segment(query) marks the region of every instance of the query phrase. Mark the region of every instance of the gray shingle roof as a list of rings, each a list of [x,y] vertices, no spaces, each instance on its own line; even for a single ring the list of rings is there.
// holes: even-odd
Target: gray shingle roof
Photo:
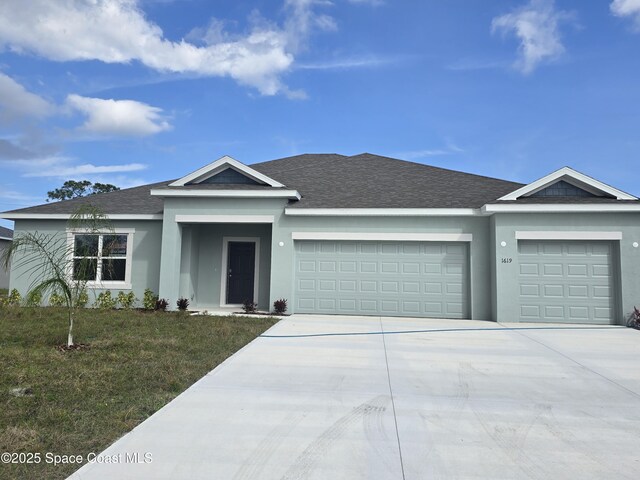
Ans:
[[[282,183],[289,189],[297,189],[303,199],[289,203],[290,208],[478,208],[488,203],[495,203],[497,199],[523,186],[523,184],[365,153],[360,155],[348,156],[333,154],[305,154],[249,165],[254,169]],[[173,180],[70,200],[45,204],[11,211],[17,213],[71,214],[81,205],[91,203],[109,214],[158,214],[163,212],[163,199],[149,194],[151,189],[259,189],[271,189],[267,186],[229,185],[208,184],[199,186],[167,187]],[[539,197],[525,200],[532,203],[599,203],[605,200],[577,198],[565,199]]]
[[[174,180],[151,184],[73,199],[43,204],[36,206],[9,211],[13,213],[35,213],[58,214],[72,214],[82,205],[92,204],[104,212],[110,214],[163,214],[163,202],[162,198],[151,196],[149,192],[153,188],[165,187]]]
[[[3,227],[0,226],[0,237],[9,238],[13,238],[13,230]]]
[[[349,157],[334,154],[325,155],[307,154],[251,165],[256,170],[275,179],[291,188],[296,188],[304,198],[291,204],[291,208],[477,208],[523,186],[522,184],[471,174],[365,153]]]

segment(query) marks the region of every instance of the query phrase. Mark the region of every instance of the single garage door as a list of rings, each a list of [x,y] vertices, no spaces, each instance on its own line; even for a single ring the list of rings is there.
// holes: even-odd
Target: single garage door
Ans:
[[[519,288],[521,321],[606,324],[614,323],[615,311],[614,307],[615,289],[613,262],[613,243],[603,241],[595,242],[577,241],[522,241],[518,242],[519,258]]]
[[[295,282],[295,313],[350,314],[392,316],[410,316],[444,318],[469,318],[468,306],[469,276],[468,248],[466,243],[346,241],[296,241]]]

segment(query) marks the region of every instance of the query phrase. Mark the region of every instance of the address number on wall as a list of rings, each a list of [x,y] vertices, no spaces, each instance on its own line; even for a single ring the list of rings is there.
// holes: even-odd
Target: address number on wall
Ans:
[[[513,262],[513,259],[509,257],[505,257],[501,258],[501,263],[505,264],[509,264]]]

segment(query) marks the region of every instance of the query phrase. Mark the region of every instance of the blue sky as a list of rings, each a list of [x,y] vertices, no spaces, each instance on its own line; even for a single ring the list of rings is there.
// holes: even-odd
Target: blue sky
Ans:
[[[0,211],[44,202],[47,191],[70,179],[109,182],[124,187],[176,178],[227,154],[248,164],[306,152],[374,153],[527,183],[565,165],[640,196],[640,136],[637,129],[640,124],[640,0],[424,0],[254,0],[245,2],[197,0],[4,0],[0,4]]]

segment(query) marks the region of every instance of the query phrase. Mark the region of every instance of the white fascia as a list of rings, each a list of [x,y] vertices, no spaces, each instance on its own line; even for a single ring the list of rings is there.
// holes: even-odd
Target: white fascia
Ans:
[[[564,167],[556,171],[506,195],[497,200],[516,200],[521,197],[531,195],[553,183],[560,180],[566,181],[577,187],[595,194],[607,194],[612,196],[619,200],[637,200],[638,198],[572,169],[569,167]]]
[[[13,241],[13,238],[5,237],[1,237],[0,235],[0,240]]]
[[[516,231],[515,236],[516,240],[622,240],[622,231]]]
[[[291,216],[371,216],[375,217],[384,216],[475,216],[482,214],[479,209],[465,208],[285,208],[285,214]]]
[[[624,204],[609,203],[605,204],[512,204],[503,205],[497,204],[488,204],[481,208],[485,214],[502,213],[588,213],[611,212],[640,212],[640,203],[636,204]]]
[[[472,234],[466,233],[420,233],[398,232],[292,232],[291,236],[292,240],[321,240],[344,241],[396,241],[411,242],[415,241],[420,242],[471,242],[473,238]]]
[[[219,159],[181,178],[169,184],[170,187],[183,186],[191,182],[198,180],[203,181],[220,172],[228,167],[231,167],[257,182],[266,184],[273,187],[279,188],[284,187],[284,185],[246,165],[236,160],[229,156],[224,156]]]
[[[5,213],[0,214],[0,218],[11,220],[69,220],[74,214],[57,214],[35,213]],[[105,216],[110,220],[163,220],[163,214],[106,214]]]
[[[301,196],[298,191],[294,190],[281,189],[265,190],[194,190],[185,190],[153,189],[149,191],[152,196],[171,197],[202,197],[225,198],[284,198],[300,200]]]
[[[274,215],[201,215],[178,214],[180,215],[175,215],[175,223],[229,223],[252,224],[256,223],[260,224],[265,223],[274,224]]]

